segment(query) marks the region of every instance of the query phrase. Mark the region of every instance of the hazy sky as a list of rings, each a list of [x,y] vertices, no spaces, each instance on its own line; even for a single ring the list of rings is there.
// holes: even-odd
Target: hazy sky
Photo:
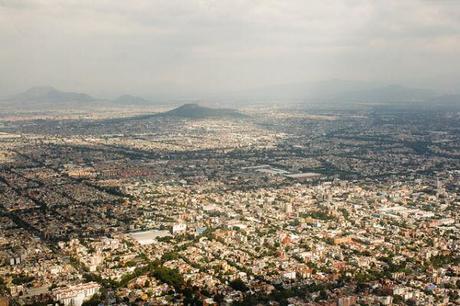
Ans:
[[[228,91],[280,83],[303,82],[335,78],[357,80],[368,80],[428,87],[443,90],[459,91],[460,71],[460,0],[421,1],[409,0],[344,0],[340,1],[326,0],[259,0],[215,0],[166,1],[137,0],[67,0],[63,1],[41,0],[0,0],[0,93],[7,94],[23,90],[31,86],[50,85],[66,90],[83,91],[93,94],[110,96],[125,92],[149,96],[158,92],[177,91],[186,95],[196,92]]]

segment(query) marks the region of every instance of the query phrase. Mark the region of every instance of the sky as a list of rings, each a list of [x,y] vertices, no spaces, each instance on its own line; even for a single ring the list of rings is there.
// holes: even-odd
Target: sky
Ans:
[[[189,96],[211,93],[228,92],[279,84],[310,82],[332,79],[359,80],[428,88],[444,92],[460,92],[460,0],[421,1],[415,0],[320,0],[191,0],[187,1],[123,0],[0,0],[0,94],[11,94],[35,86],[53,86],[60,89],[110,96],[126,93],[150,96],[160,93],[174,92],[178,95]]]

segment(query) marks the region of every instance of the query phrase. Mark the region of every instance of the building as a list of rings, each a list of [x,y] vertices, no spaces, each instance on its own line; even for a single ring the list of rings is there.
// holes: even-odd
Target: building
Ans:
[[[179,223],[174,225],[173,224],[172,230],[172,234],[178,234],[185,233],[187,228],[186,224],[184,223]]]
[[[356,305],[357,298],[355,297],[357,296],[349,296],[347,297],[340,297],[337,301],[337,306],[349,306]]]
[[[81,306],[85,300],[90,299],[94,294],[99,293],[100,285],[94,282],[87,283],[62,288],[58,288],[53,290],[53,295],[56,300],[60,302],[65,306]]]

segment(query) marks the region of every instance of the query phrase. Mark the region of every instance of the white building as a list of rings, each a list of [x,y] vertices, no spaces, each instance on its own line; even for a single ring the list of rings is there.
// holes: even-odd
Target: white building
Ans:
[[[286,272],[283,274],[283,278],[286,279],[291,280],[295,280],[296,278],[296,272],[294,271],[290,271],[292,272]]]
[[[185,232],[187,228],[186,224],[184,223],[181,223],[173,225],[172,230],[172,234],[176,234],[185,233]]]
[[[57,301],[61,302],[65,306],[81,306],[85,300],[90,299],[94,294],[99,293],[100,285],[94,282],[87,283],[71,286],[64,288],[58,288],[53,290],[53,295]]]

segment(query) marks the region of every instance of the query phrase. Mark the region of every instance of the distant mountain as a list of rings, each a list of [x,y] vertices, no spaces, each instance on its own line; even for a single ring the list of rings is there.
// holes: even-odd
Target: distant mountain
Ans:
[[[14,102],[31,103],[36,103],[55,104],[71,102],[88,103],[96,100],[96,99],[84,93],[66,92],[58,90],[52,87],[33,87],[24,92],[11,97],[5,100]]]
[[[434,105],[438,104],[447,105],[455,105],[459,106],[460,104],[460,94],[453,94],[449,95],[444,95],[435,97],[429,101]]]
[[[425,101],[425,107],[437,109],[443,108],[446,109],[451,109],[456,111],[460,110],[460,94],[451,94],[447,95],[437,96],[429,100]]]
[[[373,82],[355,81],[335,79],[318,82],[302,83],[291,83],[268,86],[254,89],[231,93],[227,96],[235,101],[243,101],[247,100],[273,102],[285,102],[300,103],[304,102],[309,103],[330,103],[334,104],[364,102],[374,103],[397,102],[408,102],[423,101],[434,97],[435,93],[429,90],[407,87],[399,85],[384,85]]]
[[[246,117],[241,113],[232,109],[228,109],[214,108],[204,107],[197,104],[185,104],[181,106],[170,111],[158,114],[160,116],[176,117],[193,118],[223,117],[232,117],[237,118]]]
[[[381,103],[390,102],[417,102],[424,101],[431,98],[435,96],[434,92],[430,90],[414,88],[410,88],[398,85],[391,85],[387,86],[365,89],[355,91],[345,92],[334,97],[335,100],[341,100],[345,102],[383,102]]]
[[[113,103],[121,105],[147,105],[151,104],[151,102],[141,97],[129,95],[123,95],[121,96],[120,96],[114,100],[113,99]]]

